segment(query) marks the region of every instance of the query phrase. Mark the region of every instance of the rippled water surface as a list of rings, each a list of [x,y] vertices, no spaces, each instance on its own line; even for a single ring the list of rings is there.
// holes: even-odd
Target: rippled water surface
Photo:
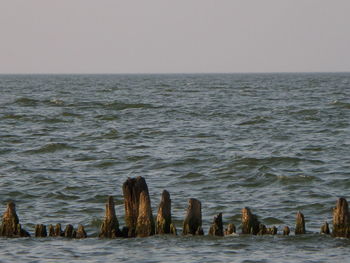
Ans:
[[[18,215],[23,226],[33,234],[34,224],[84,224],[90,237],[86,240],[46,239],[0,239],[0,262],[7,262],[113,262],[350,262],[350,240],[333,238],[317,234],[322,223],[332,220],[331,212],[338,196],[350,197],[350,73],[334,73],[330,74],[243,74],[219,75],[0,75],[0,199],[3,211],[8,200],[16,201]],[[117,217],[123,225],[124,210],[121,186],[127,177],[145,176],[150,191],[153,213],[156,213],[162,190],[166,189],[171,193],[173,218],[180,233],[188,198],[193,197],[202,201],[203,225],[206,234],[214,215],[222,211],[225,224],[231,222],[239,226],[241,208],[248,205],[266,225],[276,225],[280,230],[287,224],[293,229],[297,210],[304,212],[308,234],[304,236],[239,236],[220,238],[203,237],[161,236],[139,239],[100,240],[96,237],[104,214],[104,204],[108,195],[115,196]]]

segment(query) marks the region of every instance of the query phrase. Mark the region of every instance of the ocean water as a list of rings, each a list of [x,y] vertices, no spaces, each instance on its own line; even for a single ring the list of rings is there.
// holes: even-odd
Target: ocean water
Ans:
[[[121,75],[0,75],[0,210],[4,211],[7,201],[12,200],[17,203],[17,213],[23,227],[33,234],[35,224],[83,224],[90,238],[83,240],[44,238],[0,239],[0,262],[252,262],[350,262],[350,240],[318,235],[319,229],[324,221],[332,222],[332,210],[338,197],[350,197],[350,73],[334,73],[304,74]],[[239,229],[241,209],[247,206],[267,225],[276,225],[280,232],[286,224],[294,230],[296,212],[300,210],[305,216],[308,234],[300,236],[236,236],[220,238],[211,237],[155,236],[146,238],[103,240],[97,238],[108,194],[113,195],[116,202],[116,212],[120,224],[124,225],[124,206],[121,186],[127,177],[144,176],[148,184],[154,216],[164,188],[171,193],[173,219],[180,233],[189,198],[198,198],[202,203],[203,227],[206,234],[215,215],[222,211],[225,224],[233,222]]]

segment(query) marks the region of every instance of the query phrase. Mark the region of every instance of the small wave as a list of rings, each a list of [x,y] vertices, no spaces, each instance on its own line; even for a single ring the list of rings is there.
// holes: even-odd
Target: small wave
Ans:
[[[346,109],[350,109],[350,103],[340,101],[336,100],[334,101],[333,102],[332,100],[331,105],[335,105],[334,106]]]
[[[120,118],[116,115],[108,114],[104,115],[100,115],[96,116],[96,118],[101,120],[110,121],[118,120]]]
[[[19,120],[24,118],[24,117],[23,115],[15,114],[7,114],[3,115],[0,119],[7,120],[5,119]]]
[[[51,153],[59,151],[67,150],[72,149],[74,149],[75,148],[64,143],[49,143],[39,148],[31,150],[26,151],[26,153],[34,154],[47,153]]]
[[[250,120],[246,121],[244,121],[238,124],[238,125],[243,126],[248,125],[252,125],[266,123],[268,122],[268,119],[265,117],[257,116]]]
[[[26,107],[31,106],[35,106],[37,105],[39,101],[37,100],[25,97],[21,97],[23,98],[19,98],[14,101],[14,103],[19,105],[22,106]]]
[[[112,129],[106,133],[102,135],[102,138],[111,139],[116,139],[120,137],[119,134],[119,133],[116,129]]]
[[[319,180],[320,179],[314,176],[309,176],[302,174],[298,174],[300,175],[278,175],[277,178],[282,184],[289,185],[292,183],[306,183],[311,182],[317,180]]]
[[[109,109],[118,110],[135,109],[147,109],[154,108],[151,104],[135,103],[126,103],[118,102],[114,102],[112,103],[104,104],[104,107]]]
[[[202,178],[203,176],[203,174],[192,172],[190,172],[180,177],[183,179],[187,179]]]
[[[280,165],[287,165],[285,164],[297,165],[302,162],[307,162],[315,164],[323,164],[324,162],[319,160],[315,160],[305,159],[294,157],[288,157],[281,156],[283,157],[277,157],[257,158],[253,158],[249,157],[245,158],[241,158],[235,161],[236,166],[237,165],[256,166],[266,166],[273,165],[271,166]]]
[[[65,117],[81,117],[82,115],[81,114],[77,114],[72,112],[69,112],[65,111],[64,113],[63,111],[61,115]]]
[[[64,104],[63,100],[55,98],[51,98],[49,102],[52,104],[57,105],[63,105]]]
[[[110,167],[116,165],[116,161],[112,160],[107,160],[109,161],[102,161],[97,163],[93,165],[93,167],[100,168],[105,168]]]

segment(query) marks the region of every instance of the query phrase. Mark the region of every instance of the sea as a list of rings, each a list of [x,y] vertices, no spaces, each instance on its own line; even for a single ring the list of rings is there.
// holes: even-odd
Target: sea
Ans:
[[[319,234],[321,225],[326,221],[332,226],[332,210],[340,196],[350,199],[350,73],[266,73],[262,74],[157,74],[93,75],[0,75],[0,210],[2,215],[9,200],[16,202],[17,213],[22,226],[33,235],[29,238],[0,238],[0,262],[202,262],[262,262],[350,262],[350,240]],[[107,197],[113,196],[116,203],[115,209],[120,225],[124,226],[124,208],[122,186],[127,177],[144,176],[148,185],[153,213],[156,217],[162,191],[169,190],[172,202],[172,217],[179,235],[157,235],[145,238],[115,239],[99,239],[98,234],[104,216]],[[240,235],[213,238],[207,235],[214,216],[222,212],[224,224],[234,223],[240,233],[241,209],[248,206],[263,224],[277,227],[279,234],[262,236]],[[33,238],[35,224],[58,224],[84,225],[89,237],[81,240],[60,238]],[[204,236],[181,236],[182,225],[190,197],[201,200]],[[299,210],[305,215],[307,234],[294,236],[296,214]],[[281,235],[284,225],[291,228],[291,236]]]

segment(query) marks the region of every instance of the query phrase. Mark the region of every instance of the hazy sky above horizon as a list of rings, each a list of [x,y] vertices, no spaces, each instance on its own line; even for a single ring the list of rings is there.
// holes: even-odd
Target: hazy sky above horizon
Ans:
[[[208,72],[291,72],[350,71],[350,0],[158,0],[93,0],[61,0],[57,1],[39,0],[1,0],[0,16],[0,73],[160,73],[191,72],[195,73]]]

